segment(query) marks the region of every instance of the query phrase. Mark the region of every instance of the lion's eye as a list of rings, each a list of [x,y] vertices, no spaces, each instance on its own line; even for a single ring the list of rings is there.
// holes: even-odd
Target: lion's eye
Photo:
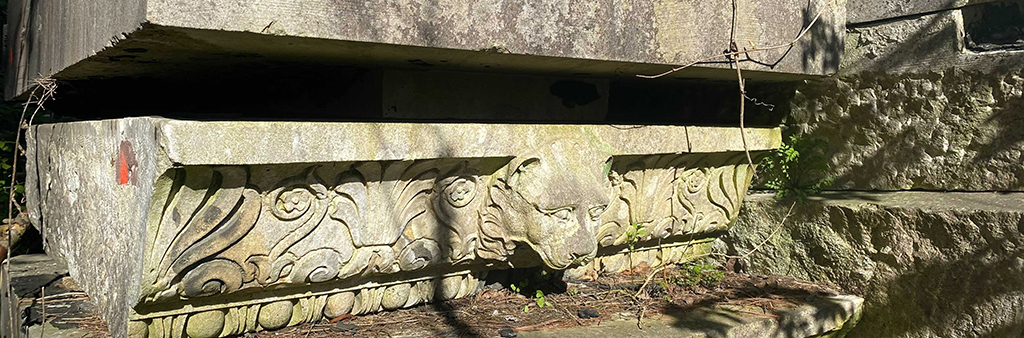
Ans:
[[[552,214],[553,216],[562,221],[569,221],[571,217],[571,208],[564,208],[556,211]]]
[[[594,221],[598,221],[605,210],[607,206],[597,206],[595,207],[594,207],[589,210],[589,214],[592,220]]]

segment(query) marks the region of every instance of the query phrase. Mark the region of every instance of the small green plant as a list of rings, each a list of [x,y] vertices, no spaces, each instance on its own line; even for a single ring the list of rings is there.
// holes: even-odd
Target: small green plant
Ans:
[[[646,233],[643,224],[639,223],[635,223],[631,224],[631,229],[627,230],[626,234],[628,247],[630,252],[633,252],[635,249],[635,245]]]
[[[10,197],[10,179],[14,177],[13,168],[11,163],[14,150],[15,145],[13,141],[0,141],[0,153],[4,157],[0,157],[0,187],[2,187],[2,193],[0,193],[0,203],[3,203],[5,210]],[[20,185],[15,185],[15,198],[16,200],[24,194],[24,186],[19,184]],[[5,212],[3,217],[8,217]]]
[[[518,282],[512,283],[508,287],[514,292],[524,296],[533,300],[537,307],[540,308],[551,305],[546,298],[543,289],[551,290],[553,284],[562,283],[559,275],[550,271],[540,268],[535,268],[522,271],[512,279]],[[524,313],[531,311],[531,304],[526,304],[523,308]],[[578,293],[578,289],[568,289],[570,294]]]
[[[629,265],[631,270],[634,266],[632,261],[632,257],[635,250],[635,244],[639,242],[642,237],[646,234],[643,224],[639,223],[632,223],[631,228],[626,231],[628,249],[629,251]]]
[[[828,143],[819,139],[809,139],[794,135],[789,137],[789,142],[783,144],[773,153],[761,161],[759,166],[764,186],[777,191],[776,196],[780,198],[794,195],[801,199],[819,192],[824,188],[830,186],[833,181],[827,174],[828,167],[826,153]]]
[[[692,288],[699,286],[706,288],[712,288],[718,285],[724,278],[724,272],[716,269],[714,265],[702,263],[690,262],[681,271],[682,275],[671,279],[674,284]]]

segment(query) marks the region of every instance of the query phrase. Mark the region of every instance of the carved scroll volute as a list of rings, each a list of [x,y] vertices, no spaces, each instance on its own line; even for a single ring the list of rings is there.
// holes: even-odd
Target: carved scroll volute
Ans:
[[[265,195],[263,203],[268,209],[261,218],[259,229],[273,229],[274,234],[269,234],[264,231],[264,236],[283,234],[270,246],[266,255],[258,254],[247,257],[245,265],[247,280],[255,280],[264,286],[282,280],[286,282],[299,282],[308,278],[312,270],[318,270],[318,279],[323,279],[324,271],[337,270],[337,267],[323,266],[313,266],[308,262],[299,266],[300,256],[295,254],[293,247],[308,236],[322,223],[326,215],[330,198],[329,191],[317,173],[317,166],[308,168],[298,175],[284,180]]]
[[[478,233],[480,218],[480,212],[485,208],[486,192],[487,183],[482,182],[478,172],[472,169],[468,161],[460,161],[455,167],[447,172],[443,178],[437,180],[434,188],[437,194],[433,199],[433,204],[436,216],[442,225],[446,227],[445,231],[438,228],[435,233],[427,236],[441,242],[445,242],[449,249],[446,253],[451,262],[456,263],[468,261],[474,258],[478,240]]]
[[[352,170],[342,173],[334,190],[344,198],[331,216],[345,223],[352,233],[352,239],[357,247],[394,244],[413,220],[419,217],[429,216],[430,200],[438,170],[429,168],[429,163],[416,163],[409,161],[383,164],[375,162],[361,163],[353,166]]]
[[[623,192],[624,187],[629,191],[630,187],[626,187],[623,177],[613,169],[609,173],[609,195],[611,199],[609,206],[602,216],[598,234],[599,245],[604,246],[609,246],[622,245],[626,239],[625,233],[630,228],[630,214],[628,194]]]
[[[612,196],[616,197],[602,221],[602,227],[599,233],[600,243],[604,246],[623,245],[628,240],[627,231],[635,231],[633,225],[639,225],[645,230],[639,240],[648,240],[652,238],[667,238],[677,232],[678,221],[672,211],[674,195],[673,183],[674,183],[679,155],[658,155],[654,156],[646,156],[626,165],[613,168],[608,178],[615,190]]]
[[[170,192],[169,202],[154,236],[150,273],[158,277],[143,290],[150,297],[160,298],[169,296],[175,291],[171,286],[178,280],[188,281],[188,287],[176,290],[184,296],[195,297],[230,292],[239,288],[244,278],[242,267],[235,262],[224,260],[205,260],[226,249],[248,233],[253,227],[260,212],[260,198],[256,191],[246,187],[248,173],[244,167],[198,167],[180,170],[175,185]]]
[[[440,231],[438,221],[432,210],[435,182],[439,172],[437,161],[406,161],[387,163],[359,163],[340,175],[334,191],[340,196],[330,217],[344,223],[351,232],[353,242],[357,248],[352,260],[340,271],[339,278],[358,275],[367,275],[419,269],[441,260],[440,243],[426,234]],[[408,232],[415,234],[403,236]]]
[[[480,243],[476,255],[481,258],[491,260],[507,260],[514,252],[516,245],[506,226],[511,220],[505,219],[509,211],[504,210],[512,208],[509,195],[511,190],[503,178],[494,177],[488,185],[488,203],[486,209],[480,216]]]
[[[679,177],[676,181],[676,204],[674,208],[678,210],[677,217],[689,225],[682,231],[689,232],[705,232],[725,229],[736,216],[752,175],[749,165],[740,163],[745,160],[742,154],[713,154],[711,155],[688,155],[687,168],[680,171]]]

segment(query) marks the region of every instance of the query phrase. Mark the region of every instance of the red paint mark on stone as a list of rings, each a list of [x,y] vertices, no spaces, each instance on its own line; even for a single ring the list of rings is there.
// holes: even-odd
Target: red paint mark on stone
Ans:
[[[122,141],[119,148],[117,158],[114,164],[117,169],[117,177],[119,185],[131,184],[135,185],[135,177],[133,174],[137,164],[135,154],[129,141]]]
[[[129,175],[128,171],[129,171],[125,158],[125,156],[123,153],[119,153],[119,163],[120,163],[118,172],[119,184],[123,185],[128,183]]]

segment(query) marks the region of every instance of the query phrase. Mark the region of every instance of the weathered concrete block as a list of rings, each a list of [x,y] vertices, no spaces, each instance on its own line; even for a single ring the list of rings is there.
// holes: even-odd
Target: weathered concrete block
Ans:
[[[555,269],[618,271],[614,260],[624,247],[634,223],[647,228],[634,255],[652,265],[685,260],[692,249],[678,244],[696,238],[707,247],[710,234],[723,231],[736,216],[752,175],[734,129],[725,128],[658,126],[254,122],[188,122],[148,117],[34,126],[29,134],[29,216],[46,236],[48,252],[67,261],[72,274],[100,306],[116,336],[165,337],[214,337],[299,324],[342,313],[361,314],[416,305],[437,298],[459,298],[476,293],[489,269],[543,265]],[[755,156],[779,145],[779,129],[748,129],[748,139]]]
[[[182,69],[210,69],[248,63],[271,65],[283,60],[350,65],[359,64],[479,70],[522,71],[565,74],[624,75],[659,73],[668,69],[667,64],[682,64],[723,53],[733,35],[740,47],[780,45],[790,42],[818,12],[824,13],[814,29],[790,51],[776,50],[753,56],[764,64],[747,63],[749,78],[800,78],[835,73],[840,61],[845,30],[845,1],[751,0],[731,1],[556,1],[506,0],[486,2],[451,0],[420,3],[398,0],[348,1],[320,0],[278,0],[266,2],[154,0],[119,0],[94,4],[60,1],[36,4],[25,0],[10,1],[12,30],[10,41],[12,61],[6,92],[8,98],[25,94],[37,75],[65,79],[135,76],[184,76]],[[680,73],[683,77],[734,77],[724,59]]]
[[[864,315],[849,337],[1017,337],[1024,333],[1024,238],[1024,193],[959,193],[913,192],[872,193],[860,192],[829,192],[798,203],[778,234],[751,256],[749,265],[755,272],[794,276],[814,281],[832,283],[850,292],[865,296]],[[721,251],[744,254],[765,240],[780,223],[793,201],[778,201],[765,193],[749,196],[736,223],[716,246]]]

